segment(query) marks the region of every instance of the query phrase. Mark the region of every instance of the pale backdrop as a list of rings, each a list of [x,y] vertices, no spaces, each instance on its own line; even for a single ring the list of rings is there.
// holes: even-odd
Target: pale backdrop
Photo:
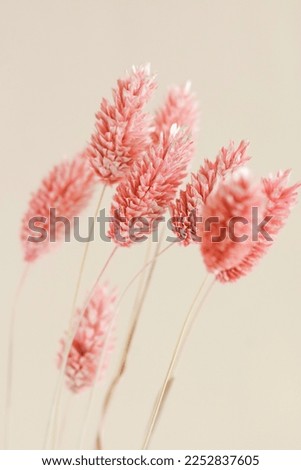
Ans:
[[[301,71],[300,45],[301,3],[297,0],[119,0],[26,0],[0,0],[1,104],[0,108],[1,150],[1,299],[0,356],[1,378],[0,391],[1,417],[4,410],[4,384],[7,344],[8,318],[16,284],[22,269],[22,255],[19,240],[20,221],[31,192],[51,167],[65,155],[72,155],[83,147],[92,129],[95,112],[102,96],[108,96],[115,81],[130,65],[150,62],[158,75],[160,87],[150,109],[159,104],[169,84],[191,80],[200,102],[202,118],[194,169],[198,167],[204,156],[213,157],[222,145],[245,138],[251,140],[252,169],[261,176],[289,166],[294,170],[294,180],[300,179]],[[300,226],[301,208],[300,204],[294,211],[274,247],[253,273],[235,285],[216,285],[199,318],[177,369],[176,380],[152,444],[153,449],[241,448],[300,449],[301,393],[301,350],[300,277],[301,261]],[[55,357],[58,339],[65,327],[83,246],[76,243],[61,248],[34,265],[20,302],[16,338],[18,343],[14,378],[12,447],[21,448],[41,448],[56,376]],[[162,380],[175,339],[191,299],[205,274],[197,247],[173,248],[159,263],[138,330],[126,377],[121,384],[108,417],[105,443],[107,448],[139,448],[152,404]],[[110,280],[122,287],[142,263],[145,246],[122,251],[107,273]],[[74,398],[70,407],[63,448],[75,448],[86,395]],[[111,246],[96,242],[91,250],[81,297],[92,283]],[[135,288],[123,306],[118,331],[118,355],[129,320]],[[86,447],[90,447],[99,416],[100,396],[96,404]],[[88,212],[94,213],[95,200]],[[112,194],[107,193],[106,205]]]

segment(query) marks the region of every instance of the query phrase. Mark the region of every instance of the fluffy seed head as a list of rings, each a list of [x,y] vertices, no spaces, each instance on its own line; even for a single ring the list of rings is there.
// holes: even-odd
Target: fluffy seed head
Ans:
[[[175,234],[182,245],[187,246],[193,242],[197,242],[198,238],[196,234],[196,212],[200,212],[208,197],[211,193],[218,181],[245,165],[250,159],[247,152],[248,142],[242,140],[236,149],[232,140],[228,147],[223,147],[218,154],[214,162],[206,159],[196,174],[191,174],[191,182],[187,184],[185,190],[182,190],[178,198],[170,204],[170,211],[173,223],[173,229]]]
[[[107,334],[115,317],[115,305],[116,296],[114,292],[110,290],[107,284],[97,286],[89,303],[85,310],[72,345],[67,361],[66,374],[66,384],[70,391],[77,393],[93,385],[96,379],[101,379],[108,365],[109,357],[113,349],[114,341],[109,338],[109,346],[105,346]],[[65,338],[61,340],[57,363],[59,368],[62,366],[63,358],[66,345]],[[100,364],[104,367],[99,371]],[[79,309],[76,316],[81,314]],[[102,353],[105,353],[105,357],[102,357]]]
[[[193,138],[198,129],[198,104],[195,95],[190,90],[190,82],[187,82],[185,86],[175,86],[170,89],[163,105],[156,113],[154,119],[154,130],[152,137],[154,142],[159,142],[161,133],[165,133],[169,131],[170,127],[175,124],[180,127],[187,127]]]
[[[155,77],[150,74],[149,66],[141,67],[137,68],[133,67],[132,72],[123,79],[118,80],[117,86],[113,91],[113,104],[104,98],[100,104],[100,108],[96,115],[95,131],[92,135],[87,151],[87,155],[93,168],[100,179],[107,184],[113,184],[121,180],[128,171],[132,164],[141,154],[151,142],[151,118],[143,110],[144,106],[150,99],[156,87]]]
[[[203,237],[201,248],[204,261],[208,270],[215,273],[217,280],[224,283],[237,280],[241,277],[248,274],[259,261],[273,243],[274,237],[284,225],[293,205],[296,203],[299,183],[288,187],[289,170],[282,172],[278,172],[275,177],[264,178],[261,182],[260,186],[252,187],[251,180],[246,179],[244,185],[232,175],[227,183],[222,182],[208,198],[203,209],[203,216],[204,220],[210,215],[218,216],[221,221],[208,234],[202,233]],[[220,227],[229,225],[232,215],[236,215],[249,218],[251,207],[259,207],[259,221],[267,219],[265,230],[272,239],[267,239],[260,235],[249,243],[233,242],[226,239],[214,244],[211,238]]]
[[[187,174],[187,170],[191,157],[191,147],[192,143],[187,130],[179,130],[176,126],[172,126],[169,132],[161,134],[160,143],[151,145],[141,158],[135,162],[126,180],[118,185],[111,208],[111,213],[114,220],[110,225],[109,234],[117,244],[128,246],[146,233],[151,233],[154,228],[154,223],[164,212],[174,197],[179,186]]]
[[[198,235],[202,236],[201,250],[205,264],[209,272],[219,273],[232,267],[240,263],[251,250],[252,244],[253,210],[258,209],[261,214],[265,205],[265,199],[263,194],[259,185],[255,183],[249,175],[238,171],[230,177],[220,181],[216,188],[211,192],[207,199],[202,211],[202,215],[203,219],[202,224],[198,225]]]
[[[29,202],[28,208],[22,220],[21,232],[20,234],[24,257],[25,262],[32,262],[58,244],[50,241],[50,231],[55,238],[57,243],[61,240],[65,229],[62,222],[56,223],[54,227],[50,225],[50,209],[55,209],[55,213],[56,217],[66,217],[71,223],[74,216],[77,216],[88,204],[92,196],[96,181],[95,175],[82,152],[71,159],[65,160],[53,168],[47,177],[43,179],[37,191],[33,193]],[[29,227],[29,220],[39,217],[35,222],[35,227],[39,227],[40,232],[40,236]],[[33,241],[29,241],[27,237],[32,237]]]

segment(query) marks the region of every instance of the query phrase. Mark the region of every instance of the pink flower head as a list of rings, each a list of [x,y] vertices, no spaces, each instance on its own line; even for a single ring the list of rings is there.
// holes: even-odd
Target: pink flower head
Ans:
[[[174,124],[176,124],[180,127],[187,127],[193,137],[196,133],[198,128],[198,104],[195,95],[190,91],[191,83],[187,82],[185,86],[175,86],[170,89],[167,95],[164,105],[156,112],[154,120],[154,130],[152,137],[154,142],[159,142],[161,133],[165,133],[169,131],[170,127]]]
[[[99,110],[96,115],[95,131],[91,137],[90,143],[87,149],[87,155],[93,168],[101,180],[108,184],[113,184],[121,180],[134,162],[151,142],[151,118],[142,109],[150,99],[156,87],[155,77],[150,74],[149,66],[132,68],[132,73],[123,79],[118,80],[116,89],[113,90],[113,104],[111,104],[105,99],[102,100]]]
[[[192,143],[187,130],[180,130],[174,124],[168,132],[162,134],[158,144],[153,144],[134,164],[126,180],[118,185],[111,208],[111,213],[114,219],[110,226],[109,234],[117,244],[127,246],[153,230],[155,221],[159,219],[175,196],[177,189],[187,174],[187,168],[191,158],[191,147]]]
[[[170,210],[172,218],[174,232],[182,245],[187,246],[192,242],[196,242],[198,238],[196,234],[196,212],[201,210],[201,208],[219,180],[243,166],[249,161],[250,157],[248,155],[247,150],[249,143],[242,140],[236,149],[233,142],[230,142],[229,146],[222,148],[213,162],[206,159],[196,174],[191,174],[191,182],[187,184],[185,190],[180,190],[180,195],[175,201],[170,204]]]
[[[221,180],[217,187],[208,197],[202,211],[203,223],[198,226],[198,234],[202,236],[201,250],[205,264],[209,272],[213,272],[220,282],[234,281],[247,274],[266,252],[273,242],[272,236],[276,235],[284,224],[290,212],[292,205],[296,203],[298,184],[287,186],[289,171],[280,172],[274,177],[263,179],[259,185],[254,183],[247,173],[234,173],[227,179]],[[264,229],[268,237],[262,233],[254,231],[255,225],[264,219],[266,222]],[[212,223],[206,232],[204,224],[208,217],[218,217],[218,222]],[[238,218],[234,228],[230,221],[234,221],[233,217]],[[247,239],[243,241],[237,238],[246,235]],[[255,216],[252,208],[259,209]],[[241,218],[248,222],[245,226]]]
[[[219,272],[230,268],[240,263],[250,251],[252,244],[252,208],[259,208],[262,214],[262,208],[265,204],[265,199],[263,194],[259,185],[255,183],[246,171],[238,171],[231,176],[221,181],[208,197],[202,211],[203,223],[197,226],[203,227],[200,234],[202,238],[201,248],[207,269],[211,272]],[[231,221],[236,222],[234,227],[231,223]]]
[[[56,242],[61,241],[65,228],[63,222],[57,222],[54,227],[50,225],[50,209],[55,209],[55,217],[64,217],[72,222],[73,217],[78,215],[88,204],[92,196],[96,181],[95,175],[83,154],[78,154],[74,158],[63,161],[54,167],[46,178],[42,180],[40,187],[32,196],[29,202],[29,207],[22,220],[21,233],[21,239],[24,255],[25,262],[32,262],[56,244],[50,241],[50,231]],[[32,230],[28,223],[33,222],[33,218],[40,218],[35,220],[34,225],[39,231],[40,236],[37,238],[37,230]],[[32,237],[32,242],[27,238]]]
[[[75,337],[67,360],[66,375],[66,385],[73,393],[77,393],[93,385],[96,379],[101,379],[108,365],[109,356],[113,349],[114,344],[113,340],[109,338],[109,346],[105,345],[106,341],[106,336],[111,327],[112,322],[114,321],[115,313],[114,307],[116,296],[114,292],[110,291],[107,284],[102,286],[98,285],[95,289],[93,295],[86,308]],[[58,355],[58,367],[62,367],[64,352],[66,345],[65,338],[60,341],[61,346]],[[102,370],[98,370],[100,365],[103,365]],[[76,315],[80,316],[80,310],[78,310]],[[103,351],[106,357],[101,357]]]

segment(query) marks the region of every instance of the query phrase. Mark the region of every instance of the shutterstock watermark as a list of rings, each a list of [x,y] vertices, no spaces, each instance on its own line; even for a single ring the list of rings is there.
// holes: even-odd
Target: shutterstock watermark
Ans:
[[[252,207],[250,219],[240,216],[231,217],[225,224],[216,215],[204,219],[193,211],[187,217],[166,217],[162,216],[151,219],[146,217],[136,217],[129,219],[124,218],[116,211],[114,216],[106,214],[105,209],[100,210],[98,217],[87,217],[86,221],[75,216],[72,220],[58,214],[55,208],[50,208],[48,217],[38,216],[32,217],[28,223],[30,234],[27,240],[33,243],[42,243],[46,241],[53,243],[57,242],[58,237],[65,242],[70,242],[72,238],[81,244],[93,241],[97,238],[107,243],[114,241],[122,243],[129,241],[133,243],[142,243],[150,238],[154,242],[158,242],[159,229],[163,224],[167,229],[166,242],[177,243],[182,241],[186,238],[188,230],[192,241],[201,243],[205,235],[210,235],[212,243],[219,243],[225,240],[226,238],[236,243],[243,243],[251,240],[255,242],[261,237],[268,242],[273,240],[268,231],[268,226],[272,216],[260,218],[258,207]]]

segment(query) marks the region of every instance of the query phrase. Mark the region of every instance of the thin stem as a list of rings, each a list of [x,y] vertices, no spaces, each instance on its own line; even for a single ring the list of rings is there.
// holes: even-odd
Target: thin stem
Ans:
[[[81,284],[87,257],[90,245],[90,239],[92,232],[91,230],[89,233],[89,239],[88,243],[85,244],[85,246],[81,262],[78,276],[75,290],[73,298],[70,319],[69,324],[69,328],[73,327],[72,326],[72,320],[75,308],[76,308],[77,301]],[[105,184],[102,188],[98,202],[97,207],[95,211],[94,218],[94,225],[99,212],[102,201],[107,187]],[[94,226],[93,224],[93,228],[94,230]]]
[[[156,259],[173,246],[174,246],[174,244],[170,244],[162,250],[155,254],[151,260],[146,263],[142,267],[133,277],[127,285],[121,294],[118,302],[117,307],[120,305],[123,299],[128,291],[132,285],[136,280],[145,270],[149,265],[153,263],[155,259]]]
[[[111,336],[113,324],[117,322],[119,311],[119,307],[124,297],[128,291],[131,286],[135,281],[148,266],[156,259],[169,249],[174,244],[172,244],[167,246],[167,247],[160,251],[148,262],[138,271],[127,285],[120,297],[116,307],[117,312],[114,323],[111,323],[105,337],[104,345],[99,361],[99,370],[101,370],[104,361],[102,361],[106,354],[107,348],[109,344],[110,334]],[[96,448],[101,450],[100,435],[98,432],[97,439]]]
[[[146,270],[143,270],[141,274],[139,283],[136,295],[136,297],[134,305],[134,312],[137,305],[138,301],[140,298],[141,291],[143,288],[144,282],[145,280]],[[150,260],[151,262],[153,258],[149,259],[150,257],[152,245],[152,241],[151,238],[149,238],[147,248],[145,255],[144,264],[143,266],[147,265]]]
[[[160,409],[157,416],[156,423],[157,424],[164,408],[164,405],[166,401],[171,388],[174,382],[174,377],[171,377],[168,381],[168,382],[165,389],[164,394],[161,400],[161,404]],[[151,417],[155,410],[155,408],[159,394],[158,395],[156,398],[152,412]],[[153,431],[157,428],[155,427],[154,427]]]
[[[185,342],[187,339],[191,330],[191,327],[194,321],[199,310],[203,304],[211,289],[213,285],[214,280],[209,286],[201,300],[198,304],[197,308],[194,313],[194,307],[197,303],[198,299],[202,292],[208,277],[208,275],[201,285],[194,298],[190,308],[187,314],[181,330],[172,356],[164,381],[158,398],[154,409],[152,415],[148,429],[145,438],[143,446],[143,450],[147,449],[159,416],[168,385],[173,373],[183,347]]]
[[[72,331],[69,331],[69,337],[67,340],[66,350],[69,354],[65,354],[60,371],[59,379],[58,384],[58,392],[57,397],[56,404],[53,411],[54,415],[54,448],[56,445],[56,441],[57,429],[59,425],[58,420],[59,415],[60,411],[60,406],[62,394],[64,376],[66,371],[67,363],[70,351],[79,326],[81,322],[84,315],[86,309],[97,285],[101,279],[106,270],[114,256],[117,250],[118,246],[116,245],[110,254],[108,258],[100,272],[94,284],[87,297],[86,301],[74,326]]]
[[[103,450],[102,439],[101,433],[99,432],[98,432],[96,437],[95,450]]]
[[[90,245],[90,238],[92,234],[92,230],[94,229],[95,221],[98,215],[99,210],[107,187],[108,186],[104,185],[101,190],[96,209],[94,215],[94,221],[93,228],[89,232],[89,241],[85,245],[80,265],[79,272],[72,301],[71,311],[69,319],[68,332],[69,338],[69,342],[65,350],[63,360],[63,364],[66,362],[69,354],[73,339],[71,339],[73,322],[73,318],[77,302],[85,266]],[[44,445],[45,449],[49,438],[54,417],[54,412],[59,395],[63,376],[65,371],[65,366],[61,368],[56,386],[54,395],[52,403],[53,403],[47,425],[45,438]]]
[[[130,351],[133,341],[142,309],[151,281],[153,273],[155,268],[158,255],[162,241],[163,241],[164,233],[162,231],[160,239],[156,248],[155,255],[152,260],[151,264],[145,284],[141,296],[136,300],[133,318],[131,326],[126,341],[121,359],[121,361],[116,374],[113,379],[106,394],[103,406],[102,412],[100,434],[99,441],[102,442],[103,440],[102,436],[103,434],[105,419],[112,399],[116,388],[125,372]]]
[[[72,399],[74,397],[67,397],[69,398],[65,404],[62,415],[62,423],[59,432],[59,442],[61,443],[65,433],[66,427],[68,420],[68,416]]]
[[[15,327],[17,312],[17,306],[21,292],[28,274],[30,263],[26,263],[20,278],[16,291],[10,317],[9,334],[8,356],[7,363],[7,371],[6,394],[6,404],[5,408],[4,429],[4,448],[8,450],[9,442],[10,425],[11,415],[12,389],[13,387],[13,374],[14,352],[14,337]]]
[[[100,281],[102,277],[112,260],[118,248],[117,244],[113,249],[106,261],[98,276],[91,289],[86,298],[81,314],[83,315],[83,313],[87,307],[91,299],[96,287]],[[71,341],[73,342],[74,337]],[[80,318],[80,322],[81,320],[83,318]]]
[[[97,379],[91,389],[89,395],[86,411],[84,416],[84,420],[82,425],[79,440],[79,444],[78,449],[82,449],[87,430],[88,425],[92,407],[96,393],[97,387]],[[147,264],[150,256],[151,248],[151,237],[148,243],[146,252],[145,257],[144,264]],[[144,274],[140,277],[135,306],[137,301],[140,297],[140,292],[143,286],[144,278]],[[98,377],[102,363],[101,358],[100,358],[97,372],[96,377]],[[145,274],[145,271],[142,273]]]

